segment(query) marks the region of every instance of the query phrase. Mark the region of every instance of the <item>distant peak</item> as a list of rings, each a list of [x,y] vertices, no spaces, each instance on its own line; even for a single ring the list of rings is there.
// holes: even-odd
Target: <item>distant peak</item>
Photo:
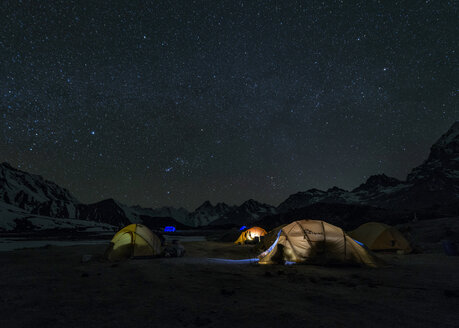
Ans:
[[[261,203],[253,199],[248,199],[250,200],[246,200],[243,204],[261,204]]]
[[[428,158],[422,164],[417,167],[415,167],[407,177],[407,181],[413,181],[420,180],[424,181],[428,178],[432,178],[435,174],[441,171],[445,172],[449,170],[457,171],[457,160],[459,157],[459,121],[456,121],[449,129],[446,133],[444,133],[432,146]]]
[[[433,147],[438,146],[445,146],[458,139],[459,135],[459,121],[456,121],[448,130],[445,134],[442,135],[439,139],[433,146]]]
[[[205,202],[201,204],[197,209],[196,207],[196,211],[200,210],[201,209],[209,208],[213,208],[213,206],[209,200],[206,200]]]
[[[387,176],[388,175],[382,174],[376,174],[378,175],[373,175],[368,178],[366,182],[360,185],[360,186],[353,190],[354,191],[366,190],[378,187],[380,186],[385,187],[389,187],[398,185],[402,182],[401,181],[395,178]]]
[[[97,203],[102,204],[104,204],[115,205],[119,207],[120,207],[123,205],[116,200],[112,198],[108,198],[108,199],[103,200]]]
[[[343,189],[336,186],[333,187],[328,189],[327,192],[345,192],[347,191]]]
[[[252,199],[250,199],[245,201],[238,207],[243,208],[253,208],[261,206],[262,204]]]

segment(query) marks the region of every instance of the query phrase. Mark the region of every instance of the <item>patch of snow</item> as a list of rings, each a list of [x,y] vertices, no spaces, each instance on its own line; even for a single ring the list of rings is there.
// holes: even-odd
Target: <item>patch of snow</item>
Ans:
[[[412,184],[399,184],[399,185],[391,187],[388,187],[380,190],[380,192],[387,194],[389,194],[401,191],[401,190],[406,189],[412,187]]]
[[[76,209],[74,205],[69,203],[68,203],[64,206],[66,206],[67,211],[69,214],[69,218],[75,218],[76,216]]]
[[[90,231],[94,232],[99,231],[115,231],[117,228],[109,224],[83,220],[73,219],[54,218],[37,215],[32,215],[19,208],[0,202],[0,230],[5,231],[12,231],[16,228],[17,224],[16,220],[25,220],[31,227],[31,231],[40,230],[63,229],[70,229],[82,231]]]

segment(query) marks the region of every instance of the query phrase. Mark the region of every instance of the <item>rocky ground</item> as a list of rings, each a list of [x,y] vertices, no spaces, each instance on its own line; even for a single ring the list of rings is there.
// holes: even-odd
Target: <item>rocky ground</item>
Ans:
[[[104,250],[104,245],[59,247],[51,246],[35,249],[27,249],[0,253],[0,327],[243,327],[459,327],[459,257],[450,257],[436,251],[407,255],[385,254],[380,255],[391,265],[377,269],[354,267],[324,267],[304,265],[285,266],[277,265],[236,264],[216,261],[208,258],[240,259],[254,257],[254,245],[236,246],[229,242],[204,241],[186,243],[187,257],[139,260],[111,263],[103,261],[100,257]],[[84,254],[92,254],[93,258],[87,262],[81,262]]]

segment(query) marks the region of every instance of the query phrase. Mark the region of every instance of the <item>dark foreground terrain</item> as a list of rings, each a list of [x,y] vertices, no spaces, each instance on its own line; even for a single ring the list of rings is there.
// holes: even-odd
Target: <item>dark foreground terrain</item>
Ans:
[[[187,257],[128,261],[116,263],[103,262],[99,257],[104,251],[104,245],[57,247],[53,246],[36,249],[27,249],[0,253],[0,327],[256,327],[459,327],[459,257],[449,257],[439,252],[407,255],[386,254],[382,256],[391,266],[378,269],[354,267],[325,267],[301,265],[287,266],[264,266],[252,264],[236,264],[208,260],[214,257],[238,259],[252,257],[254,252],[253,246],[235,246],[231,243],[213,242],[186,242]],[[83,254],[94,254],[94,258],[88,262],[82,263]]]

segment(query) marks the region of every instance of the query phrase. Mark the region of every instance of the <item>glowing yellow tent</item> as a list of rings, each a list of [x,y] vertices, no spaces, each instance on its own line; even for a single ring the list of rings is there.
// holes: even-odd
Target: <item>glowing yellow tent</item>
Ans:
[[[134,257],[146,257],[159,255],[161,251],[161,240],[147,227],[141,224],[131,224],[122,229],[115,234],[110,243],[110,245],[105,254],[109,260],[119,260]]]
[[[353,238],[365,244],[370,250],[403,250],[406,254],[412,251],[410,244],[400,232],[395,228],[385,224],[376,222],[369,222],[362,225],[353,231],[349,232],[349,235]]]
[[[260,237],[266,235],[267,233],[263,228],[257,227],[253,227],[251,228],[246,230],[242,232],[238,239],[233,243],[238,244],[243,244],[247,241],[253,241],[258,237]]]
[[[295,221],[281,228],[274,243],[264,252],[259,255],[259,263],[264,264],[281,263],[285,261],[289,262],[321,264],[334,264],[347,263],[362,264],[373,267],[379,266],[382,262],[364,247],[355,241],[350,237],[340,228],[319,220],[302,220]]]

